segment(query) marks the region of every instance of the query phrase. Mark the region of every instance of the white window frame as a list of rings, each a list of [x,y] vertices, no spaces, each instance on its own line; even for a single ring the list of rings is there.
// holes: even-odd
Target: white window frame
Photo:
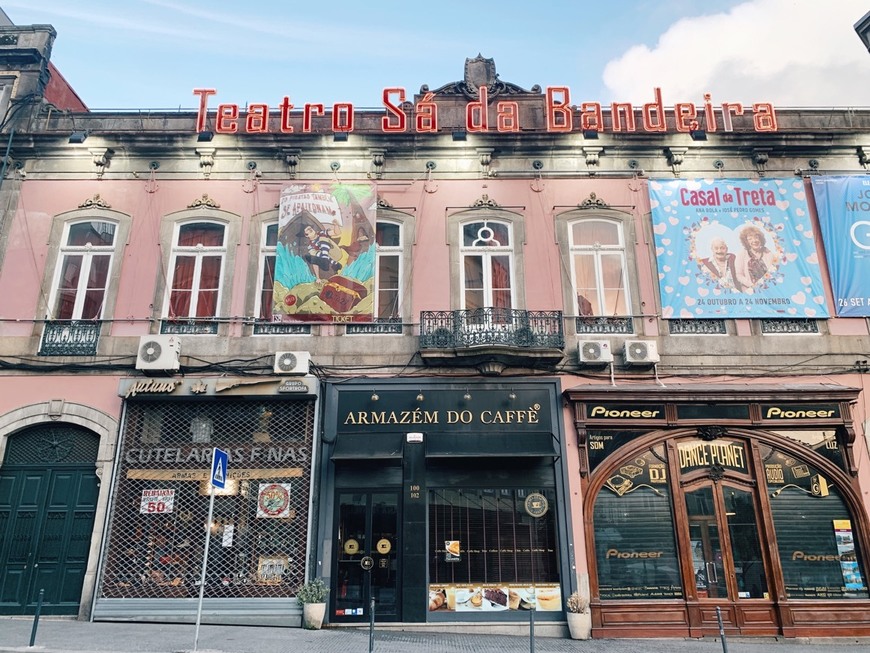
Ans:
[[[71,220],[64,223],[60,246],[58,250],[57,262],[51,285],[51,293],[48,304],[48,318],[52,320],[56,319],[57,306],[60,296],[60,281],[65,265],[66,256],[81,256],[82,260],[72,316],[67,319],[76,320],[81,320],[87,291],[87,283],[90,276],[90,272],[95,256],[109,255],[107,280],[103,290],[103,298],[98,316],[87,319],[102,320],[106,311],[107,299],[112,281],[120,225],[117,221],[99,217]],[[95,222],[109,224],[114,226],[113,244],[109,246],[94,246],[89,244],[81,246],[73,246],[68,244],[71,228],[77,225]]]
[[[162,320],[207,320],[219,317],[221,311],[224,287],[226,281],[227,251],[227,244],[229,232],[228,225],[222,221],[203,218],[194,218],[178,222],[173,225],[171,254],[168,267],[168,271],[162,315]],[[170,316],[170,304],[176,269],[176,262],[179,255],[186,256],[194,256],[195,260],[191,293],[190,305],[187,316]],[[202,269],[203,257],[220,255],[221,265],[219,280],[215,302],[215,315],[209,316],[197,316],[196,311],[198,303]],[[194,224],[208,224],[220,226],[223,230],[223,246],[204,246],[200,244],[192,246],[181,246],[177,244],[181,229]]]
[[[264,321],[261,317],[262,311],[262,303],[263,285],[265,278],[266,261],[270,257],[275,260],[277,256],[277,245],[267,245],[268,237],[267,239],[269,229],[273,227],[278,230],[278,220],[270,220],[261,222],[260,230],[260,234],[256,289],[254,305],[253,311],[254,319],[258,321]],[[276,263],[277,262],[273,262],[273,270]]]
[[[570,276],[574,314],[580,316],[580,309],[577,297],[580,290],[576,287],[576,260],[578,255],[592,256],[595,273],[596,292],[598,293],[599,301],[603,302],[606,295],[603,283],[602,254],[612,255],[617,252],[620,258],[622,289],[626,310],[625,314],[606,314],[594,311],[589,317],[617,317],[630,316],[632,312],[632,300],[628,272],[628,261],[625,243],[625,229],[622,221],[598,216],[591,216],[572,220],[567,223],[570,267]],[[614,226],[618,237],[618,243],[614,245],[607,245],[596,243],[589,245],[581,245],[574,242],[574,228],[579,225],[589,225],[593,223],[602,223]]]
[[[405,284],[404,253],[405,226],[401,221],[379,218],[376,221],[376,235],[378,225],[385,224],[397,227],[399,232],[398,245],[394,246],[376,244],[375,295],[374,315],[376,322],[380,315],[380,302],[381,290],[380,267],[381,259],[387,257],[396,258],[398,265],[398,288],[389,290],[397,290],[397,304],[391,318],[404,319],[404,295],[403,288]]]
[[[466,220],[458,224],[459,262],[460,308],[467,309],[466,302],[466,291],[465,262],[466,256],[483,256],[483,304],[480,308],[494,308],[491,272],[491,259],[495,256],[502,256],[507,255],[509,259],[510,309],[517,309],[516,270],[516,263],[513,244],[515,241],[512,222],[485,217],[478,217],[474,219]],[[501,245],[476,245],[466,246],[464,242],[464,231],[467,226],[480,223],[483,227],[477,231],[479,236],[487,224],[497,224],[503,226],[507,231],[509,243],[507,246]]]

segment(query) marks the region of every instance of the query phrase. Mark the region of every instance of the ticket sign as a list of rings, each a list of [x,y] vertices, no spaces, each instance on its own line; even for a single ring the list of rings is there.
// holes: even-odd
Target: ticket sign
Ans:
[[[175,489],[143,489],[140,505],[140,514],[162,514],[173,513],[174,505]]]

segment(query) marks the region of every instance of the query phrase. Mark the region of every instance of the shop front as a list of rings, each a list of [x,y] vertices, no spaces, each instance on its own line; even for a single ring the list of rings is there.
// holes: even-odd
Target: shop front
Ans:
[[[858,389],[818,385],[799,388],[758,386],[699,389],[648,388],[568,391],[578,425],[584,493],[586,544],[593,605],[593,637],[680,636],[716,635],[720,616],[727,633],[746,635],[825,636],[870,634],[870,599],[867,582],[868,526],[857,478],[855,438],[849,404],[857,399]]]
[[[301,619],[295,591],[305,581],[310,538],[311,487],[317,382],[313,379],[294,380],[213,378],[128,380],[122,383],[124,413],[110,511],[94,609],[94,619],[193,621],[200,592],[204,553],[208,552],[203,593],[205,622],[291,625]],[[214,447],[229,453],[225,489],[215,491],[212,519],[209,523],[211,460]]]
[[[558,385],[555,381],[458,385],[431,380],[365,382],[356,380],[326,385],[322,479],[324,497],[321,524],[329,524],[318,554],[331,585],[328,619],[334,623],[368,622],[373,611],[379,622],[457,622],[492,623],[529,622],[531,610],[541,622],[564,621],[564,599],[574,583],[569,574],[567,515],[558,507],[565,504],[564,446],[560,421]]]

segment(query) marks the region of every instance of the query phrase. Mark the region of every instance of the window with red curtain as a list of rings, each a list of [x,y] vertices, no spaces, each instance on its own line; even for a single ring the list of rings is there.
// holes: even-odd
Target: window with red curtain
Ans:
[[[225,253],[225,227],[219,223],[197,222],[179,225],[173,249],[172,274],[167,312],[170,319],[191,319],[216,317],[220,298],[220,285]]]
[[[51,302],[52,310],[49,319],[66,320],[97,320],[102,318],[115,242],[116,224],[108,221],[91,220],[68,224],[65,228],[65,237],[61,248],[59,265]]]
[[[513,263],[513,254],[510,224],[486,220],[462,225],[462,280],[463,286],[462,309],[488,308],[512,309],[514,305],[514,295],[512,287]]]
[[[260,290],[258,298],[259,305],[256,309],[259,319],[265,321],[271,321],[273,315],[272,302],[275,270],[278,229],[278,222],[266,225],[262,233],[260,253]]]

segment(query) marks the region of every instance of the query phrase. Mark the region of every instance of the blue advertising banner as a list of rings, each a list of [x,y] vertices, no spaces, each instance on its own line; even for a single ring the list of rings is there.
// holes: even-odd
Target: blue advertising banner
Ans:
[[[855,317],[870,316],[870,181],[865,177],[851,176],[822,176],[811,179],[834,294],[835,311],[838,316]]]
[[[677,179],[673,180],[650,180],[649,189],[664,319],[783,318],[820,318],[829,317],[803,182],[799,179]]]

